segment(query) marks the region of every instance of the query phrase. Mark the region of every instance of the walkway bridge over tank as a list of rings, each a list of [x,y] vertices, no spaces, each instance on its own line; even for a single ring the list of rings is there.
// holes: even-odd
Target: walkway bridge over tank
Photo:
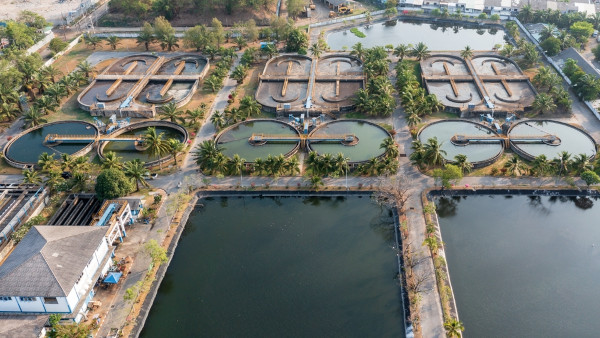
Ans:
[[[53,145],[63,143],[88,143],[95,142],[97,139],[95,135],[72,135],[52,134],[48,134],[45,138],[43,143],[47,145]],[[143,142],[143,136],[129,136],[109,136],[102,138],[102,137],[98,140],[105,142],[113,141],[120,142]]]
[[[301,142],[301,146],[304,148],[308,142],[317,142],[340,143],[351,146],[358,143],[358,137],[353,134],[336,134],[326,135],[310,136],[305,134],[297,135],[287,135],[271,134],[253,133],[248,140],[251,145],[260,146],[269,143],[292,143]]]
[[[506,147],[510,147],[510,142],[524,144],[545,144],[553,146],[560,145],[561,141],[560,138],[555,135],[548,134],[544,135],[517,135],[508,137],[504,135],[492,135],[488,136],[482,135],[472,135],[456,134],[451,138],[451,142],[455,145],[460,146],[465,146],[471,144],[499,143],[504,142]]]

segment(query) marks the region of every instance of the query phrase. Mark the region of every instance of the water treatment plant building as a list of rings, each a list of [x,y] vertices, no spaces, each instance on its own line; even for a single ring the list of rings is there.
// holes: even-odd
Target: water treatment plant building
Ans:
[[[470,58],[464,58],[450,53],[446,54],[436,54],[421,61],[422,76],[423,82],[429,93],[436,95],[437,99],[449,110],[461,112],[462,116],[479,113],[490,112],[521,112],[531,107],[535,98],[536,91],[529,80],[528,76],[524,75],[516,63],[510,59],[494,54],[477,54]]]
[[[145,117],[150,118],[156,116],[156,107],[173,102],[179,107],[185,105],[196,91],[200,81],[209,69],[209,61],[202,56],[195,54],[183,54],[170,57],[147,54],[136,54],[116,60],[94,80],[78,97],[78,102],[80,107],[95,116],[109,116],[116,113],[120,117],[128,116],[133,117]]]
[[[256,94],[256,100],[262,105],[264,110],[278,112],[281,116],[287,113],[298,115],[302,113],[336,113],[349,110],[354,107],[353,99],[356,92],[365,87],[366,78],[363,72],[362,62],[358,58],[345,54],[332,54],[317,58],[294,54],[285,54],[269,60],[259,78],[260,82]]]

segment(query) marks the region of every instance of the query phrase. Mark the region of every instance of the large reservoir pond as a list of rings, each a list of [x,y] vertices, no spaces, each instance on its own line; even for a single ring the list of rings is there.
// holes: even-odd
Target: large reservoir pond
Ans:
[[[438,214],[459,316],[465,327],[464,337],[597,337],[600,327],[598,316],[600,312],[600,261],[600,200],[583,197],[533,197],[521,196],[507,197],[497,195],[448,198],[437,199]]]
[[[239,197],[202,199],[190,217],[141,334],[143,337],[404,337],[400,287],[396,278],[398,272],[393,221],[389,210],[380,208],[367,197],[281,197],[277,198]]]
[[[383,23],[377,23],[368,28],[362,26],[356,27],[367,36],[361,39],[348,30],[330,33],[327,37],[327,42],[332,50],[342,50],[345,46],[349,51],[355,43],[361,42],[363,46],[368,48],[392,44],[396,46],[400,44],[411,44],[415,45],[422,41],[431,51],[442,51],[462,50],[468,45],[474,50],[492,50],[495,44],[505,44],[504,31],[500,29],[466,27],[458,25],[438,24],[398,21],[395,26],[387,26]]]

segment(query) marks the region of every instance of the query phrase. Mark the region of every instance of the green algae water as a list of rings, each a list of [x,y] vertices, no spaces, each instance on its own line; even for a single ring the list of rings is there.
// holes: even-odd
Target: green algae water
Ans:
[[[280,197],[276,198],[238,197],[203,199],[190,217],[142,331],[141,337],[404,337],[401,293],[397,278],[398,271],[393,221],[390,210],[380,208],[367,197]]]
[[[600,322],[598,318],[600,311],[600,268],[600,200],[586,197],[495,196],[440,198],[436,204],[459,316],[465,327],[464,337],[597,337],[600,330]]]

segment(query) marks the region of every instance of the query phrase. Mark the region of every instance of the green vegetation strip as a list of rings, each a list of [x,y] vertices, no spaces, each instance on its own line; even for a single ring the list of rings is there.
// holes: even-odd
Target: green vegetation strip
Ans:
[[[360,38],[364,38],[367,36],[364,33],[359,30],[357,29],[359,28],[353,27],[355,28],[351,28],[350,31],[356,36]]]

